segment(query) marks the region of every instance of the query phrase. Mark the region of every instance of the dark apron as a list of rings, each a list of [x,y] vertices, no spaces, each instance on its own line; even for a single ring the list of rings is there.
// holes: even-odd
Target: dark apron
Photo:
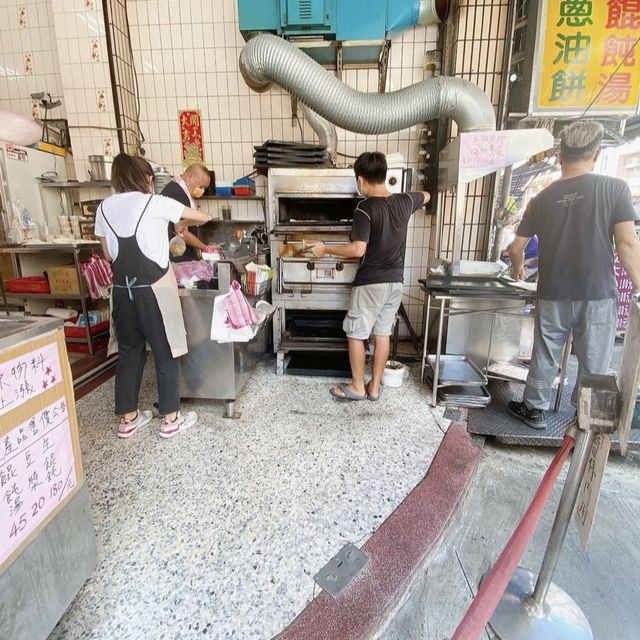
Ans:
[[[142,252],[137,242],[136,235],[141,221],[152,199],[151,194],[137,222],[133,235],[128,237],[122,237],[117,234],[102,211],[105,221],[116,238],[118,245],[118,255],[112,263],[113,283],[114,288],[126,289],[131,300],[133,300],[134,290],[138,288],[149,288],[153,291],[160,310],[168,341],[174,358],[187,354],[186,331],[183,318],[176,280],[172,269],[161,267]],[[117,336],[112,334],[109,346],[109,354],[117,351]]]

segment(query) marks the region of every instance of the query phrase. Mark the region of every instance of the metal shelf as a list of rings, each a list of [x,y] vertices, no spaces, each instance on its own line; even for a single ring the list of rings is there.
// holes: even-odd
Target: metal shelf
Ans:
[[[0,293],[2,304],[2,308],[6,310],[10,305],[8,300],[72,300],[80,302],[82,315],[85,320],[86,339],[82,341],[88,345],[89,356],[95,353],[94,345],[95,337],[90,335],[90,323],[88,303],[90,296],[84,283],[80,262],[80,254],[87,250],[99,250],[101,246],[99,242],[65,244],[11,245],[0,246],[0,254],[7,254],[12,255],[14,273],[18,277],[23,276],[20,260],[20,255],[28,254],[67,253],[73,255],[73,265],[80,287],[80,294],[30,293],[15,293],[5,291],[2,275],[0,273]]]
[[[86,181],[82,182],[78,181],[69,180],[65,181],[40,181],[40,187],[47,188],[78,189],[83,188],[87,189],[92,188],[111,188],[111,184],[110,181]]]
[[[75,337],[65,336],[65,342],[72,344],[87,344],[87,337]],[[107,331],[102,331],[98,333],[91,334],[91,339],[94,340],[98,338],[108,336],[109,334],[109,330],[105,330]]]
[[[31,299],[55,299],[76,300],[80,300],[83,298],[78,294],[53,294],[49,293],[45,294],[31,293],[15,293],[7,291],[6,294],[6,298],[20,299],[24,300]],[[85,299],[89,296],[87,295]]]
[[[205,195],[200,199],[207,200],[223,200],[227,201],[238,200],[242,200],[249,201],[247,200],[259,201],[263,201],[266,199],[262,196],[216,196],[209,196]]]
[[[264,220],[260,219],[231,219],[227,220],[221,219],[215,219],[205,224],[228,224],[232,225],[243,224],[256,224],[265,225]]]
[[[89,241],[76,244],[58,244],[54,243],[46,244],[20,245],[8,245],[0,246],[0,253],[11,254],[22,254],[32,253],[55,252],[57,251],[68,252],[76,250],[80,251],[84,250],[101,248],[100,242],[94,241]]]

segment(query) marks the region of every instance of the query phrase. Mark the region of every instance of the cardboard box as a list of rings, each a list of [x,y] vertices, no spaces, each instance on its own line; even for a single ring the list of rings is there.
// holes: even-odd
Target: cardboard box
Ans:
[[[70,295],[80,295],[81,291],[77,273],[75,266],[63,266],[59,267],[50,267],[46,272],[49,282],[51,294]]]

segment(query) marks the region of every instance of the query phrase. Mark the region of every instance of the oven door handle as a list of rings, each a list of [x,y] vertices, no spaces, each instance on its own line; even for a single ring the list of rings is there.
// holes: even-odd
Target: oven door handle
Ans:
[[[304,295],[313,293],[313,286],[311,282],[311,270],[309,273],[310,282],[308,284],[295,286],[288,285],[286,288],[284,284],[284,261],[280,258],[278,258],[278,272],[279,276],[278,281],[278,293],[282,294],[287,293]]]

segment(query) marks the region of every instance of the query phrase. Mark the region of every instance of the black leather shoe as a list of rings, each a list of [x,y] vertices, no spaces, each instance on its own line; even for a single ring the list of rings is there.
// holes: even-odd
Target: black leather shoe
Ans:
[[[508,403],[509,413],[520,420],[533,429],[542,430],[546,429],[547,425],[544,414],[544,411],[537,409],[529,409],[524,402],[518,402],[512,401]]]

